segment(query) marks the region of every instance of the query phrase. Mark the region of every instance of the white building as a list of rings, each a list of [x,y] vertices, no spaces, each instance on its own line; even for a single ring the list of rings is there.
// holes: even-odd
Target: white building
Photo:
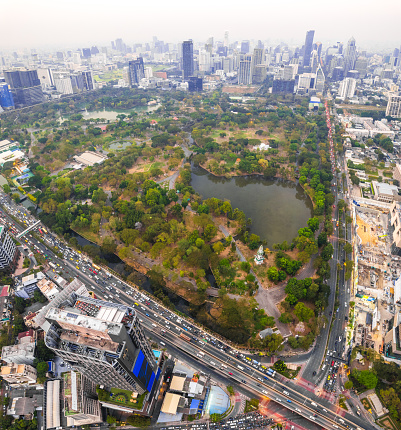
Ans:
[[[2,360],[9,364],[15,363],[16,364],[24,364],[33,365],[35,357],[34,353],[35,351],[35,343],[33,342],[31,343],[25,343],[14,345],[9,346],[5,346],[2,348],[1,355]]]
[[[392,92],[389,96],[388,102],[386,110],[386,116],[389,116],[397,118],[401,118],[401,95],[396,94]]]
[[[54,84],[58,92],[65,95],[72,94],[74,93],[71,79],[69,75],[65,74],[57,73],[58,74],[54,74]]]
[[[344,99],[351,98],[354,96],[356,88],[356,79],[352,78],[346,78],[340,83],[339,90],[339,94],[338,92],[339,97],[340,97]]]

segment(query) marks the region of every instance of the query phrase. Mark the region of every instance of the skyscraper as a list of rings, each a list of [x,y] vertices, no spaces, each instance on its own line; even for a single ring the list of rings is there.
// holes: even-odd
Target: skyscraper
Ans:
[[[252,84],[252,74],[251,59],[247,56],[248,57],[244,60],[240,61],[239,65],[238,76],[238,84],[247,85]]]
[[[317,93],[323,93],[324,86],[325,82],[325,77],[322,68],[320,64],[319,63],[316,72],[315,88]]]
[[[182,63],[183,79],[185,80],[192,76],[194,72],[193,48],[193,41],[191,40],[187,40],[189,41],[184,41],[182,45]]]
[[[352,36],[348,41],[347,46],[345,51],[344,60],[344,70],[345,76],[349,70],[353,70],[355,66],[355,63],[357,58],[356,45],[355,40]]]
[[[50,325],[46,332],[45,339],[46,345],[58,356],[92,381],[109,389],[113,387],[134,391],[140,394],[151,392],[161,373],[152,350],[145,336],[135,310],[129,306],[107,302],[89,297],[79,296],[75,291],[66,296],[64,303],[57,299],[57,305],[47,307],[45,318]]]
[[[248,54],[250,49],[250,44],[249,40],[244,40],[243,42],[242,40],[241,47],[241,54]]]
[[[229,40],[229,33],[227,30],[224,35],[224,47],[228,48]]]
[[[39,103],[43,102],[43,94],[40,81],[36,70],[13,70],[11,71],[5,71],[4,74],[5,79],[11,88],[15,104],[18,107],[30,106]]]
[[[143,57],[139,57],[135,60],[131,61],[129,61],[128,69],[129,77],[129,84],[131,87],[139,84],[140,80],[144,78],[145,76]]]
[[[0,226],[0,271],[10,271],[14,270],[18,262],[19,255],[20,255],[18,250],[15,244],[8,233],[5,226]]]
[[[0,78],[0,107],[1,107],[5,110],[14,108],[14,103],[11,91],[8,85],[4,80],[3,82]]]
[[[340,82],[338,96],[344,99],[351,98],[354,96],[356,87],[356,80],[353,78],[346,77],[343,81]]]
[[[304,68],[310,65],[310,58],[313,46],[314,30],[308,30],[306,34],[304,49],[303,64]]]

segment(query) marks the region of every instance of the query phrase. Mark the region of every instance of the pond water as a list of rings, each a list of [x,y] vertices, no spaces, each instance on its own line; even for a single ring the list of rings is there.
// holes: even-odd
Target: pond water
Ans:
[[[312,215],[312,203],[301,187],[292,182],[276,179],[270,180],[257,176],[238,177],[227,179],[223,177],[216,177],[200,167],[193,167],[191,185],[204,199],[214,197],[229,200],[233,208],[237,208],[243,211],[252,221],[250,232],[259,235],[261,239],[266,241],[269,248],[275,243],[280,243],[286,240],[290,243],[297,235],[298,229],[306,226],[307,221]]]

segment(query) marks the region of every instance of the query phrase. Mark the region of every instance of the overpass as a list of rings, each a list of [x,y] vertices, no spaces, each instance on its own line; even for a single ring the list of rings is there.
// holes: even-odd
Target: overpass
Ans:
[[[38,221],[36,222],[27,228],[16,236],[17,239],[21,238],[23,236],[28,232],[37,227],[42,222]]]

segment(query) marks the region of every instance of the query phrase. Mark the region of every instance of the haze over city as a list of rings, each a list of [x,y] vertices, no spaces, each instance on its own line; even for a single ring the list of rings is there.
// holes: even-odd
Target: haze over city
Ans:
[[[49,47],[71,47],[88,44],[104,44],[120,36],[130,43],[146,42],[156,35],[159,39],[174,43],[189,38],[202,42],[211,36],[222,40],[224,31],[229,31],[231,40],[252,39],[268,40],[272,43],[284,42],[290,44],[301,43],[306,28],[314,28],[318,39],[324,43],[344,42],[353,35],[362,48],[388,51],[399,42],[400,33],[398,20],[401,13],[401,2],[385,0],[379,3],[374,0],[340,0],[330,4],[316,0],[286,0],[277,2],[260,0],[248,2],[207,0],[202,2],[190,2],[182,0],[142,2],[133,2],[128,0],[106,1],[84,0],[60,1],[42,0],[35,2],[23,0],[18,2],[8,1],[2,4],[3,21],[0,30],[0,49],[42,48]],[[14,27],[17,19],[18,30]]]

